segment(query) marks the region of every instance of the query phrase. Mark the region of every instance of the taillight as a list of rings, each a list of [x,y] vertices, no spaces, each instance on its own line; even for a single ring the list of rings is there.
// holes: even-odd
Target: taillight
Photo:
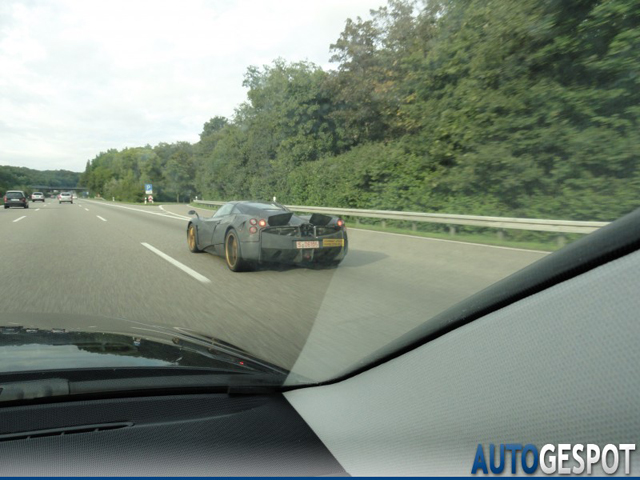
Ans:
[[[7,203],[7,197],[5,195],[4,199],[4,202]]]
[[[249,223],[252,225],[256,225],[258,223],[256,219],[253,218],[249,220]]]
[[[265,219],[261,219],[258,221],[258,225],[262,228],[266,227],[267,225],[267,221]]]
[[[338,219],[337,223],[338,227],[342,227],[346,224],[345,223],[342,219]]]
[[[257,233],[257,227],[253,226],[252,225],[249,229],[250,234],[254,234]]]

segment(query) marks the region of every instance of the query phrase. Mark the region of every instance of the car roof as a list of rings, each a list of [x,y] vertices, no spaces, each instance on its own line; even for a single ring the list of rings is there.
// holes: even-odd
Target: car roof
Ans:
[[[244,206],[244,207],[254,211],[259,210],[274,210],[273,205],[278,206],[278,209],[286,210],[286,207],[280,205],[276,202],[254,201],[238,201],[234,202],[228,202],[240,206]]]
[[[245,205],[263,205],[266,207],[274,205],[277,205],[277,202],[273,202],[259,201],[243,200],[245,201],[240,201],[228,202],[231,203]]]

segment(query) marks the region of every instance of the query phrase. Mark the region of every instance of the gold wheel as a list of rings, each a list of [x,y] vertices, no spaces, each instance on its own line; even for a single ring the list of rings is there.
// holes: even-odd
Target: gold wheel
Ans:
[[[191,252],[200,252],[200,250],[197,245],[196,233],[196,229],[194,225],[190,225],[188,229],[187,239],[188,241],[188,246]]]
[[[230,269],[235,271],[237,267],[238,259],[238,244],[237,239],[234,233],[230,232],[227,236],[225,251],[227,263]]]

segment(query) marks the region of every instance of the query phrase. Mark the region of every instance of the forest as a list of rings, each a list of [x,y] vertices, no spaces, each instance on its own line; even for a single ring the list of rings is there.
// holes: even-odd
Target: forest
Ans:
[[[0,193],[4,194],[5,191],[14,189],[32,193],[34,189],[30,187],[35,185],[57,187],[74,187],[78,185],[80,173],[64,170],[49,170],[41,171],[23,167],[5,166],[0,166]]]
[[[144,183],[152,183],[158,200],[187,201],[195,196],[212,200],[271,199],[290,204],[578,220],[613,220],[640,206],[640,127],[640,0],[588,0],[524,2],[520,0],[392,0],[363,18],[347,19],[343,31],[330,48],[334,68],[325,70],[309,62],[289,62],[277,58],[270,65],[248,67],[243,81],[248,95],[230,119],[215,115],[205,123],[198,142],[163,143],[103,152],[88,162],[78,181],[96,194],[125,201],[141,201]]]

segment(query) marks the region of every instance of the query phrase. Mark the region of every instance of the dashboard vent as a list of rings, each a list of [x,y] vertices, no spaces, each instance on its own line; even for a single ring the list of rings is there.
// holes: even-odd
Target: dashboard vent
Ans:
[[[133,426],[133,423],[129,422],[122,422],[118,423],[114,423],[87,425],[78,426],[53,429],[40,430],[27,432],[20,432],[9,434],[0,435],[0,442],[19,440],[27,440],[37,438],[59,436],[86,433],[91,433],[103,431],[114,430]]]

